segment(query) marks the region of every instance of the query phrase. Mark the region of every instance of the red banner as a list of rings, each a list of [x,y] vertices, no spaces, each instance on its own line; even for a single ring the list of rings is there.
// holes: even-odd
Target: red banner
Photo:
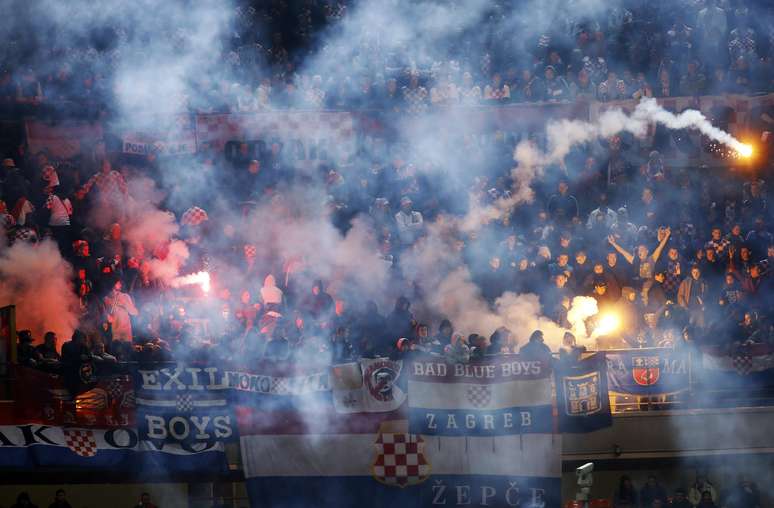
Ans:
[[[57,426],[70,426],[104,428],[129,427],[135,425],[135,396],[133,383],[131,375],[119,375],[100,377],[93,388],[79,394],[73,400],[62,376],[27,367],[17,366],[15,388],[15,422],[20,423],[38,423]]]

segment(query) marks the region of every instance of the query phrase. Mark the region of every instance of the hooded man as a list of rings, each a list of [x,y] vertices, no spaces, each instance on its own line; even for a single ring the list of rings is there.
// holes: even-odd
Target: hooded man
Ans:
[[[324,291],[323,281],[318,279],[314,283],[311,290],[311,294],[307,295],[301,303],[301,309],[315,321],[322,325],[327,325],[327,321],[332,318],[335,310],[335,301],[331,295]]]
[[[260,291],[263,302],[266,308],[272,307],[277,308],[281,306],[283,299],[283,291],[277,287],[275,279],[272,274],[268,274],[264,280],[263,286]]]

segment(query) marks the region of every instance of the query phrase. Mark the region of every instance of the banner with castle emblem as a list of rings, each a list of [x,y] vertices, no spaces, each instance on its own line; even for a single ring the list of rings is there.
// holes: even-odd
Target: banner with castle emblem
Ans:
[[[608,393],[607,376],[607,367],[604,354],[597,353],[576,363],[560,362],[555,368],[557,395],[557,405],[559,417],[559,428],[562,433],[588,432],[611,426],[612,419]]]
[[[605,353],[607,364],[608,390],[612,393],[629,395],[646,396],[673,394],[689,389],[691,377],[691,364],[688,352],[668,348],[645,348],[635,350],[609,351]]]
[[[325,505],[341,507],[382,506],[428,507],[437,505],[456,506],[560,506],[561,437],[551,432],[551,371],[547,365],[513,356],[465,366],[457,381],[435,369],[438,359],[393,362],[379,359],[331,367],[332,398],[308,410],[272,412],[256,404],[237,408],[242,461],[252,506],[315,506],[325,499]],[[461,428],[480,422],[481,430],[472,429],[468,436],[460,432],[434,433],[416,431],[410,422],[415,403],[425,404],[422,410],[445,411],[446,419],[452,414]],[[421,402],[432,396],[433,387],[419,387],[415,396],[420,362],[423,377],[442,377],[434,383],[452,386],[454,393],[438,400],[444,405]],[[507,425],[534,426],[514,433]],[[503,421],[502,432],[491,431]],[[372,397],[377,405],[365,401],[364,397]],[[441,361],[449,370],[457,368]],[[324,394],[317,394],[320,401],[326,400]],[[405,396],[409,404],[398,402]],[[407,387],[401,383],[408,376]]]

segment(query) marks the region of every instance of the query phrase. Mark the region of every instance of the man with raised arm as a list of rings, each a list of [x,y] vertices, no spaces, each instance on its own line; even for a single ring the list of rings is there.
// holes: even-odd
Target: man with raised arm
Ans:
[[[643,304],[647,305],[648,299],[648,292],[653,284],[653,280],[655,273],[655,266],[671,234],[671,229],[668,227],[659,227],[657,235],[659,244],[651,254],[648,248],[644,243],[640,243],[637,247],[636,256],[619,245],[614,235],[608,236],[608,241],[615,250],[622,255],[627,262],[634,267],[635,280],[641,282],[641,293]]]

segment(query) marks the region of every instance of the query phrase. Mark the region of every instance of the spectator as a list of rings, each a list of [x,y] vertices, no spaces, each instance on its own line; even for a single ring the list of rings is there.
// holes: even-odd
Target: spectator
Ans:
[[[603,225],[605,231],[609,230],[617,223],[617,216],[616,212],[609,208],[606,195],[602,194],[600,197],[600,203],[599,207],[591,211],[589,214],[586,225],[589,230],[594,229],[597,224]]]
[[[265,277],[263,286],[261,289],[261,298],[266,309],[272,307],[276,309],[282,306],[283,300],[283,291],[277,287],[274,276],[270,274]]]
[[[141,495],[139,503],[134,508],[157,508],[157,505],[151,502],[150,494],[145,492],[144,491]]]
[[[459,96],[462,104],[468,106],[478,105],[481,101],[482,95],[480,87],[474,83],[470,72],[465,72],[463,75],[463,79],[462,84],[459,90]]]
[[[691,266],[690,275],[683,280],[678,289],[677,304],[688,312],[690,324],[699,327],[704,327],[704,320],[705,302],[708,301],[708,292],[707,285],[702,277],[700,268],[697,265]]]
[[[727,22],[727,16],[725,11],[717,5],[718,0],[706,0],[705,7],[698,12],[696,24],[697,28],[697,36],[701,42],[711,40],[711,36],[718,35],[720,38],[726,35],[728,27]]]
[[[13,508],[38,508],[31,500],[30,495],[26,492],[22,492],[17,496],[16,503],[10,507]]]
[[[709,501],[715,504],[718,500],[718,494],[713,484],[709,482],[707,475],[698,473],[695,481],[689,490],[688,499],[693,506],[698,506],[703,500],[704,491],[709,493]]]
[[[730,490],[725,505],[729,508],[761,508],[760,495],[756,484],[751,481],[746,475],[740,475],[737,485]]]
[[[511,92],[509,86],[503,83],[499,73],[494,73],[492,76],[491,83],[486,85],[483,97],[486,101],[503,103],[510,102],[511,96]]]
[[[618,489],[615,491],[613,501],[613,508],[636,508],[640,506],[639,501],[639,497],[635,488],[630,478],[625,475],[620,478]]]
[[[66,495],[64,489],[58,489],[55,494],[55,498],[53,502],[49,506],[49,508],[71,508],[71,506],[66,499]]]
[[[519,354],[526,358],[537,360],[541,360],[549,365],[551,361],[551,350],[545,345],[544,340],[543,332],[539,330],[535,330],[529,338],[528,343],[521,347]]]
[[[421,212],[412,209],[412,200],[405,196],[400,200],[401,207],[399,211],[395,216],[397,227],[398,235],[402,245],[407,246],[413,245],[414,243],[422,233],[423,229],[423,217]]]
[[[610,70],[607,74],[607,79],[599,84],[597,91],[597,99],[604,102],[619,100],[627,98],[626,93],[625,84],[623,80],[618,79],[617,74]]]
[[[112,168],[112,163],[107,159],[103,159],[101,166],[101,170],[92,176],[77,193],[76,197],[81,200],[88,196],[93,189],[97,191],[94,204],[98,212],[96,216],[100,218],[99,227],[116,222],[120,223],[124,221],[128,195],[128,187],[122,174]]]
[[[562,179],[558,184],[557,193],[551,196],[547,206],[548,212],[555,221],[560,224],[566,224],[578,217],[579,211],[577,199],[572,195],[568,193],[569,186],[566,180]]]
[[[679,488],[675,490],[675,493],[672,499],[671,506],[673,508],[691,508],[692,506],[687,497],[684,489]]]
[[[433,106],[437,107],[454,105],[460,102],[460,97],[459,92],[456,86],[447,75],[442,75],[436,86],[432,87],[430,91],[430,101]]]
[[[61,361],[61,357],[57,351],[56,347],[57,345],[57,337],[55,332],[49,331],[44,334],[44,343],[37,346],[35,349],[40,360],[40,365],[44,365],[48,368],[56,370],[58,368]]]
[[[409,84],[402,89],[403,97],[403,106],[402,110],[409,114],[417,115],[425,112],[427,108],[428,93],[425,87],[421,86],[419,83],[419,75],[417,71],[412,71],[409,77]]]
[[[642,506],[652,506],[654,501],[659,501],[665,505],[667,501],[667,497],[665,489],[660,485],[657,479],[654,475],[649,475],[646,483],[640,491],[639,499]]]
[[[132,330],[131,316],[136,316],[140,313],[135,306],[133,300],[129,294],[122,292],[122,281],[116,280],[112,285],[112,291],[104,298],[105,318],[111,326],[113,340],[131,342],[133,337]]]
[[[452,339],[449,345],[444,348],[444,352],[448,360],[453,363],[468,363],[471,357],[471,350],[468,344],[468,339],[459,334],[452,334]]]
[[[695,505],[698,508],[718,508],[718,506],[713,499],[709,491],[704,491],[701,495],[699,503]]]
[[[323,281],[318,279],[314,283],[311,289],[311,294],[306,296],[301,302],[300,307],[303,313],[309,316],[310,320],[315,322],[319,325],[326,325],[328,321],[332,318],[335,308],[335,303],[333,297],[325,291]]]
[[[575,99],[590,100],[596,99],[596,92],[597,88],[596,84],[591,81],[588,71],[585,69],[580,69],[577,74],[577,79],[570,84],[570,96]]]
[[[686,73],[680,78],[680,91],[683,96],[696,96],[703,95],[707,86],[707,78],[699,69],[699,64],[698,60],[691,60],[687,66]]]
[[[522,72],[521,84],[521,88],[519,92],[519,100],[527,102],[540,101],[544,99],[545,89],[542,81],[528,69],[524,69]]]
[[[440,343],[444,347],[450,344],[454,330],[452,323],[447,319],[443,319],[439,325],[438,332],[435,337],[435,340]]]
[[[18,342],[17,355],[19,364],[31,367],[35,367],[39,366],[42,360],[39,353],[36,348],[32,345],[33,341],[32,335],[30,330],[21,330],[17,332]]]
[[[570,97],[570,90],[568,84],[562,76],[557,76],[557,72],[554,66],[550,65],[545,68],[545,77],[546,99],[553,102],[564,101],[568,100]]]
[[[587,350],[585,346],[578,346],[574,335],[569,332],[565,332],[563,338],[563,344],[559,351],[559,361],[567,365],[575,364],[579,362],[583,353]]]
[[[647,304],[648,293],[653,283],[653,279],[655,272],[655,266],[671,234],[671,228],[659,228],[658,235],[659,243],[653,253],[649,253],[647,246],[643,244],[638,245],[637,250],[637,258],[631,253],[623,248],[618,244],[614,235],[610,235],[608,238],[609,243],[619,252],[634,269],[636,275],[636,279],[641,283],[641,293],[644,304]]]
[[[105,348],[105,343],[101,340],[93,340],[91,354],[97,371],[97,375],[106,375],[114,373],[114,367],[118,362],[117,357],[108,353]]]

